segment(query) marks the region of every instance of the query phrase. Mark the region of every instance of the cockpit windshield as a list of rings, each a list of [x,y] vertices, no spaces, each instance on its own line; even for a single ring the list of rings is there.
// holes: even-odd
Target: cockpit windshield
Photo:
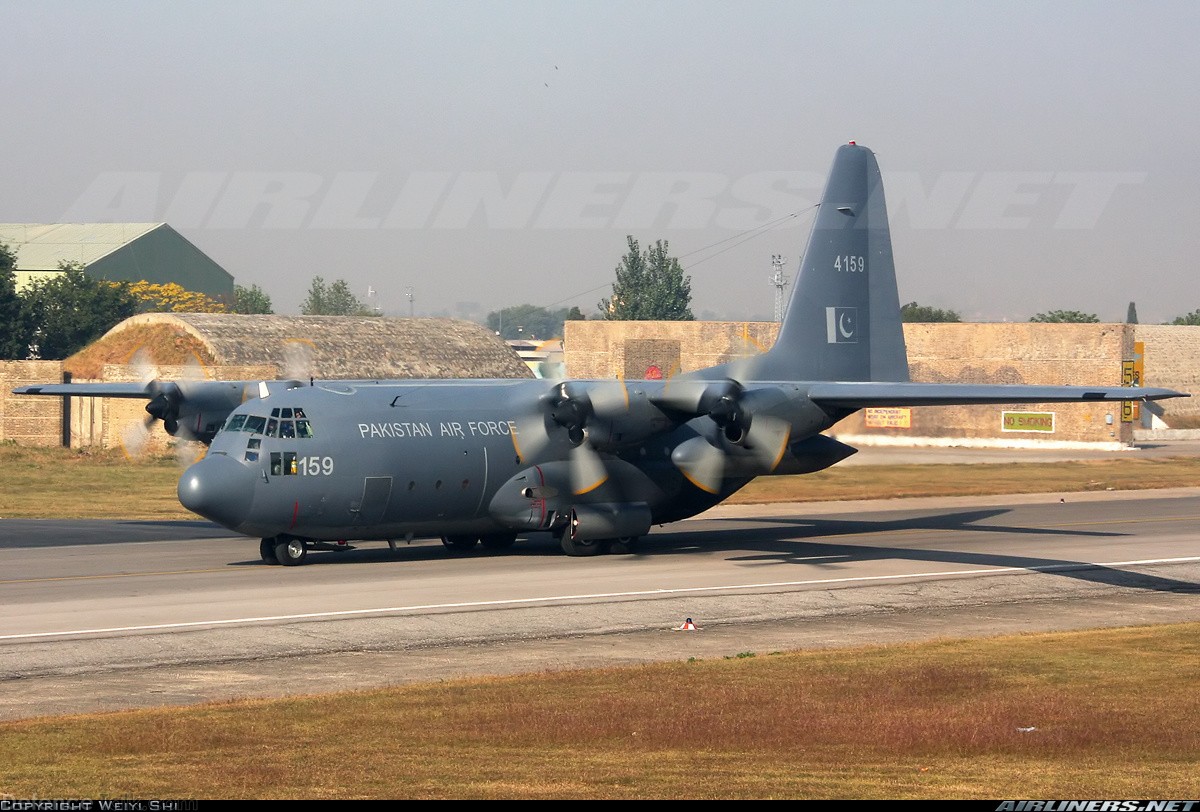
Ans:
[[[228,432],[244,432],[288,439],[296,438],[307,439],[313,437],[312,426],[302,408],[273,408],[270,417],[257,415],[235,414],[230,417],[224,429]]]

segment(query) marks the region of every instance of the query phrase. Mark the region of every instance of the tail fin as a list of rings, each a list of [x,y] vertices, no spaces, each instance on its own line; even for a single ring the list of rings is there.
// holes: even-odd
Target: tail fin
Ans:
[[[837,151],[786,314],[775,345],[755,364],[754,377],[760,380],[829,381],[909,381],[909,375],[882,180],[875,156],[869,149],[850,143]]]

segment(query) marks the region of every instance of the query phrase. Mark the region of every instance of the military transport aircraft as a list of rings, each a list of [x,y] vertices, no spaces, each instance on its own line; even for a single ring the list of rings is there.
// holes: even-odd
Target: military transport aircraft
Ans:
[[[148,385],[68,384],[22,387],[18,394],[148,397],[147,411],[171,433],[211,443],[207,455],[185,471],[177,487],[184,507],[241,534],[259,539],[264,562],[300,565],[311,549],[345,549],[348,541],[438,537],[452,550],[508,548],[519,535],[549,531],[570,556],[629,550],[651,527],[691,517],[717,504],[758,476],[818,472],[857,451],[821,433],[863,407],[1150,400],[1182,395],[1167,389],[1085,386],[933,384],[910,382],[881,176],[873,152],[852,142],[837,149],[785,320],[770,351],[746,360],[659,380],[486,380],[153,382]]]

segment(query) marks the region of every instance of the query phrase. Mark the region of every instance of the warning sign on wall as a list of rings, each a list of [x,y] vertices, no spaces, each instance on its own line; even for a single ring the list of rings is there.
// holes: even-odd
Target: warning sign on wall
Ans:
[[[1002,431],[1009,432],[1036,432],[1053,433],[1055,429],[1055,412],[1028,412],[1002,411]]]
[[[871,428],[911,428],[911,409],[895,407],[891,408],[875,407],[865,409],[865,426]]]

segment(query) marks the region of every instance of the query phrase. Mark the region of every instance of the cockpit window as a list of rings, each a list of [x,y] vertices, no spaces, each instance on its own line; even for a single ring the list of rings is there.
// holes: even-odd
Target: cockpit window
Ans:
[[[277,435],[278,420],[272,418],[267,421],[266,436],[273,437]]]
[[[296,420],[296,437],[305,439],[310,438],[314,435],[313,434],[309,421],[301,418]],[[296,410],[298,414],[302,410]]]
[[[295,437],[295,430],[293,420],[281,420],[279,430],[279,437],[289,439]],[[286,409],[283,411],[291,411]]]
[[[266,425],[266,418],[261,416],[248,416],[242,430],[253,433],[263,433]]]
[[[225,431],[235,432],[241,430],[248,416],[244,414],[236,414],[231,417],[225,427]]]

